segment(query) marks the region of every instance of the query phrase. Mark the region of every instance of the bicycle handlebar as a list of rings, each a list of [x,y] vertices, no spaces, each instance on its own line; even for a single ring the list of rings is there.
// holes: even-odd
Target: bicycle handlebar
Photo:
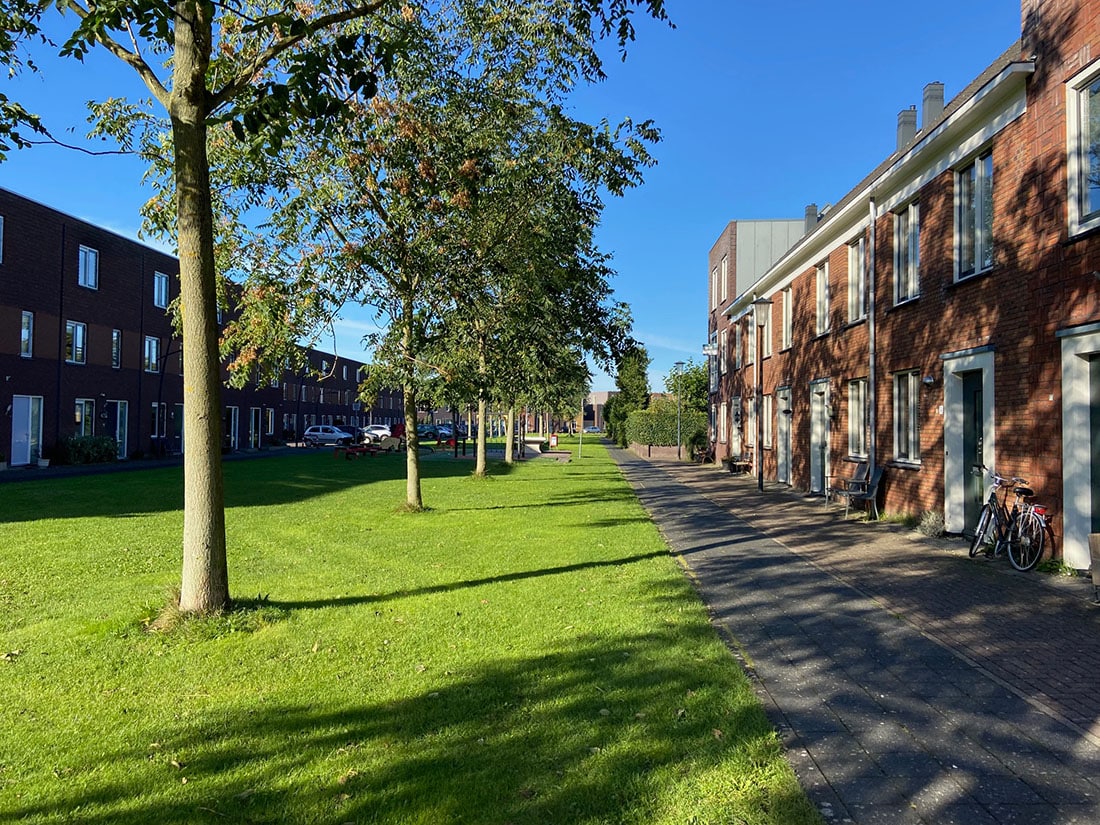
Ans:
[[[994,486],[999,488],[1005,486],[1009,483],[1016,485],[1026,485],[1029,483],[1027,480],[1017,476],[1008,477],[1002,476],[993,469],[983,465],[979,465],[983,471],[987,471],[993,481]]]

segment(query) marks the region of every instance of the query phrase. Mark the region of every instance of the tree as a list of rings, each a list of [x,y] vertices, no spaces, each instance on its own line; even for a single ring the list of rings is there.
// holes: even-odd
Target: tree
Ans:
[[[648,407],[650,396],[647,372],[650,360],[645,348],[640,344],[635,344],[620,360],[616,376],[617,395],[609,413],[606,405],[604,414],[609,426],[609,436],[618,442],[623,447],[627,446],[627,433],[626,422],[632,412]]]
[[[673,369],[664,379],[666,392],[680,396],[681,403],[684,409],[692,410],[706,414],[708,409],[709,380],[707,367],[705,363],[697,364],[690,357],[679,370]]]
[[[389,12],[396,5],[386,0],[366,0],[351,5],[318,3],[280,6],[274,12],[264,4],[229,6],[198,0],[179,0],[170,4],[145,0],[107,0],[86,6],[75,0],[64,0],[56,9],[73,12],[77,23],[60,54],[79,59],[93,47],[102,47],[134,69],[170,120],[171,181],[175,199],[175,232],[180,265],[180,315],[183,334],[184,392],[185,492],[180,610],[186,613],[218,612],[229,605],[220,445],[221,414],[214,228],[208,146],[209,129],[216,123],[228,123],[239,140],[249,143],[254,155],[278,152],[288,129],[295,123],[312,124],[319,139],[348,111],[348,101],[369,99],[402,43],[401,20],[417,13],[412,0],[408,0],[380,39],[371,43],[343,24]],[[568,24],[568,32],[586,40],[614,32],[622,45],[632,37],[631,13],[638,7],[663,20],[663,0],[554,0],[551,4]],[[38,69],[25,50],[29,41],[45,41],[40,24],[51,4],[37,0],[6,0],[0,7],[0,55],[11,72]],[[39,119],[18,103],[0,96],[0,156],[11,146],[25,147],[35,135],[49,135]],[[586,72],[599,75],[600,65],[593,51]],[[160,65],[171,66],[171,76],[158,75]]]

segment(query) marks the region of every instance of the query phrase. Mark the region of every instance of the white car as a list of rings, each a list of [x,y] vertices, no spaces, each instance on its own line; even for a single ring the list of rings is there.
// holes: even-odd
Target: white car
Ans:
[[[308,428],[303,435],[302,440],[308,446],[333,445],[350,445],[354,440],[351,434],[334,426],[328,425],[316,425]]]
[[[377,442],[384,438],[392,436],[392,432],[389,426],[380,424],[373,424],[362,428],[363,437],[373,442]]]

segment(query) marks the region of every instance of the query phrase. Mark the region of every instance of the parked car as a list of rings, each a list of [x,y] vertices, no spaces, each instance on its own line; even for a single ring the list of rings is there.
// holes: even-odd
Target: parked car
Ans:
[[[601,430],[598,426],[585,426],[583,432],[586,434],[597,434],[601,433]]]
[[[428,439],[433,440],[438,439],[439,436],[438,429],[434,424],[422,424],[417,426],[417,436],[422,440]]]
[[[315,425],[310,427],[303,433],[302,440],[308,446],[335,445],[351,445],[354,441],[353,435],[335,426],[329,425]]]
[[[452,425],[444,423],[437,426],[437,436],[441,439],[448,439],[452,437],[453,432]]]
[[[333,425],[338,429],[348,434],[351,438],[354,444],[362,443],[364,439],[359,427],[350,425]]]
[[[362,434],[364,438],[372,442],[377,442],[384,438],[392,436],[391,427],[381,424],[373,424],[362,428]]]

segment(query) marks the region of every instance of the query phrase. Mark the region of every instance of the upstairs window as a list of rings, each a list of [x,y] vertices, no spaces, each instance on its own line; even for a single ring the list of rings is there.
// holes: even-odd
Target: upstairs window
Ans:
[[[167,274],[160,272],[155,272],[153,282],[154,291],[153,300],[156,307],[163,308],[167,308],[169,297],[169,278]]]
[[[65,359],[67,363],[76,364],[86,364],[86,324],[67,320],[66,325],[65,352]]]
[[[987,152],[965,168],[956,173],[956,280],[989,270],[993,265],[993,160],[991,152]]]
[[[122,331],[118,329],[112,329],[112,336],[111,363],[112,368],[117,369],[121,368]]]
[[[723,256],[721,260],[720,285],[722,302],[725,302],[728,298],[728,256]]]
[[[710,290],[710,306],[712,310],[718,307],[718,269],[716,266],[712,271],[711,275]]]
[[[152,336],[146,336],[144,340],[143,363],[144,372],[157,373],[160,371],[160,339]]]
[[[34,312],[23,311],[21,321],[20,355],[24,358],[29,358],[33,357],[34,317]]]
[[[761,357],[766,358],[771,356],[773,351],[772,332],[772,316],[773,304],[770,303],[763,308],[764,325],[761,330]]]
[[[787,349],[791,348],[793,341],[793,294],[791,286],[782,291],[782,312],[781,349]]]
[[[895,305],[917,298],[919,294],[919,203],[915,202],[895,213],[894,232],[894,300]]]
[[[739,370],[742,366],[742,325],[739,321],[734,328],[734,368]]]
[[[865,263],[865,238],[861,237],[848,245],[848,317],[849,323],[854,323],[866,318],[867,310],[867,299]]]
[[[3,216],[0,216],[0,264],[4,263],[3,262],[4,234],[4,220]]]
[[[80,245],[78,256],[78,285],[92,289],[98,289],[98,251],[92,248]]]
[[[824,262],[816,268],[816,335],[826,334],[829,330],[829,309],[830,301],[829,278],[829,269],[828,262]]]
[[[728,370],[729,357],[728,348],[728,330],[724,329],[720,332],[720,342],[719,346],[720,360],[720,373],[725,375]]]

